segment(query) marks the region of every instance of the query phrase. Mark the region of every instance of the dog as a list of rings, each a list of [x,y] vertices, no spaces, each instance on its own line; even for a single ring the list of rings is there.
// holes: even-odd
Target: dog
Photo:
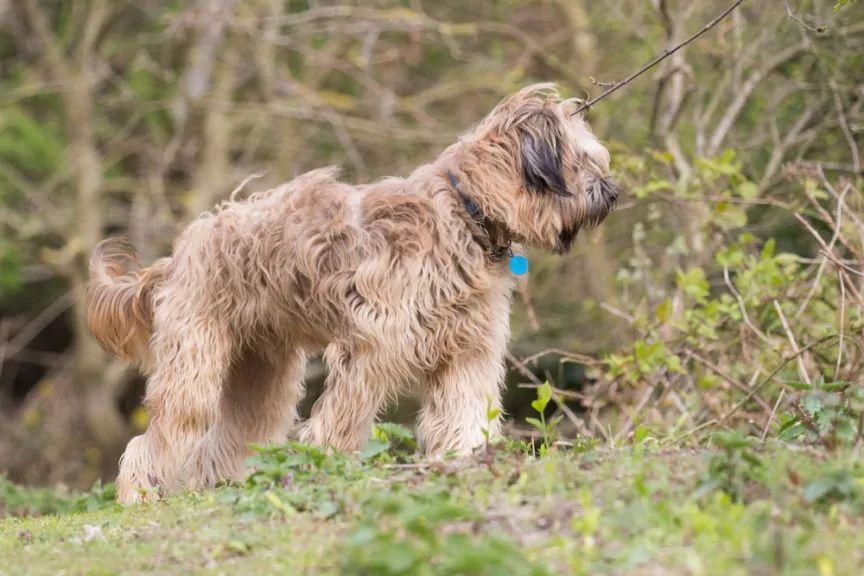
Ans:
[[[364,446],[379,410],[389,401],[414,388],[423,400],[417,423],[418,441],[428,455],[467,454],[500,430],[500,420],[488,421],[489,410],[500,407],[513,280],[506,263],[513,242],[565,253],[581,228],[603,222],[619,194],[609,175],[610,154],[575,112],[577,101],[561,98],[553,84],[532,85],[501,101],[484,120],[431,163],[416,168],[409,176],[356,186],[341,182],[334,168],[316,169],[272,190],[223,203],[191,223],[175,243],[172,255],[143,270],[126,271],[133,256],[116,241],[105,240],[92,253],[86,313],[91,330],[107,350],[140,365],[148,377],[144,402],[150,417],[147,431],[131,440],[119,464],[118,500],[130,504],[180,490],[199,490],[242,474],[250,443],[283,442],[294,426],[307,354],[322,352],[328,368],[324,391],[298,432],[301,441],[349,452]]]

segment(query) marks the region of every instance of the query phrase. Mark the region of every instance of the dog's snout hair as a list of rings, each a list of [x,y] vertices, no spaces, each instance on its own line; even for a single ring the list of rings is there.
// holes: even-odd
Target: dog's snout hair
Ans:
[[[224,203],[189,225],[175,243],[173,255],[146,269],[126,272],[126,254],[105,243],[93,253],[87,315],[94,333],[109,351],[145,364],[149,373],[145,401],[151,417],[147,431],[130,442],[121,461],[117,498],[128,504],[177,490],[202,488],[241,474],[250,443],[281,441],[294,429],[306,355],[322,352],[329,369],[324,392],[299,430],[301,440],[342,450],[361,448],[382,405],[410,389],[420,389],[422,404],[416,433],[427,453],[469,453],[499,431],[499,421],[487,422],[489,407],[500,407],[513,281],[501,256],[513,241],[561,252],[568,250],[581,227],[600,223],[613,207],[619,190],[609,179],[609,154],[582,119],[569,114],[573,104],[560,98],[552,84],[528,86],[499,104],[475,129],[406,177],[357,186],[340,181],[334,169],[317,169],[274,189]]]

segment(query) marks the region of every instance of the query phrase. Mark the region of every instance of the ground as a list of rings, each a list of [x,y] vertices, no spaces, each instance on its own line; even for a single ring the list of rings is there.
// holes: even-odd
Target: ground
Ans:
[[[263,450],[252,462],[257,471],[246,482],[199,494],[172,497],[155,504],[120,509],[110,502],[110,486],[77,497],[20,489],[7,482],[0,490],[0,513],[51,512],[37,517],[10,517],[0,522],[0,575],[17,574],[470,574],[540,575],[545,574],[860,574],[864,569],[864,468],[859,455],[846,451],[830,452],[781,444],[755,444],[733,434],[721,435],[697,447],[670,447],[646,437],[629,447],[568,446],[538,452],[518,443],[494,446],[474,459],[426,462],[410,456],[395,427],[358,456],[329,456],[316,449],[296,444]]]

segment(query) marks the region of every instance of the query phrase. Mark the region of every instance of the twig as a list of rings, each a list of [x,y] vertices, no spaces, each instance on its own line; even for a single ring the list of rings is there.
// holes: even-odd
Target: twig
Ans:
[[[601,302],[600,305],[603,309],[615,316],[627,322],[628,324],[633,325],[635,322],[635,318],[631,315],[605,302]]]
[[[723,20],[737,8],[742,4],[744,0],[736,0],[736,2],[690,37],[673,47],[665,49],[661,54],[622,81],[612,83],[612,86],[598,96],[587,101],[572,114],[576,115],[590,108],[598,102],[625,86],[658,64],[698,38],[713,28]]]
[[[860,154],[855,137],[850,127],[836,83],[833,78],[829,80],[829,86],[832,92],[835,107],[838,117],[839,124],[850,149],[853,171],[857,173],[861,172]]]
[[[629,415],[627,423],[619,431],[613,438],[613,442],[617,442],[626,438],[635,423],[637,418],[639,417],[658,387],[660,383],[659,381],[651,386],[646,388],[645,392],[635,408]]]
[[[845,325],[845,315],[846,299],[845,284],[840,271],[838,271],[838,281],[840,289],[840,300],[839,321],[840,337],[838,343],[838,347],[836,364],[834,377],[835,381],[839,380],[842,361],[843,345],[843,333]]]
[[[849,277],[844,266],[840,263],[838,259],[834,254],[832,250],[821,236],[804,217],[795,211],[794,215],[798,220],[817,241],[822,248],[822,252],[828,259],[837,264],[843,279],[860,306],[864,307],[864,300],[859,292]]]
[[[547,355],[554,354],[561,356],[560,362],[568,361],[588,365],[603,365],[605,362],[584,354],[577,353],[555,348],[549,348],[523,358],[522,361],[525,365],[530,364]]]
[[[778,301],[774,298],[773,304],[792,348],[794,352],[798,352],[799,348],[793,333]],[[808,386],[812,385],[812,381],[808,372],[806,363],[803,355],[798,355],[797,359],[799,375]]]
[[[529,379],[532,383],[538,386],[543,384],[537,376],[527,368],[523,362],[519,360],[509,352],[505,352],[506,359],[524,376]]]
[[[821,278],[827,264],[827,258],[823,256],[821,260],[814,279],[807,294],[794,315],[793,320],[797,321],[806,309],[820,285]]]
[[[594,436],[588,429],[583,420],[577,416],[569,406],[567,406],[565,401],[559,399],[555,393],[553,393],[553,397],[559,410],[560,410],[566,415],[568,419],[577,429],[579,433],[588,438],[593,438]]]
[[[771,413],[766,423],[761,436],[760,440],[764,442],[773,420],[785,394],[786,389],[782,388],[775,403]]]
[[[790,6],[788,0],[784,0],[784,2],[788,17],[797,23],[801,26],[808,31],[820,33],[825,31],[823,28],[816,28],[805,23],[802,19],[795,15]]]
[[[728,270],[728,266],[724,264],[724,280],[728,288],[736,299],[743,319],[746,325],[765,343],[773,348],[773,344],[767,336],[752,323],[746,310],[744,300],[731,281]]]
[[[736,380],[724,372],[721,368],[692,350],[687,350],[686,354],[691,358],[702,364],[707,368],[716,374],[722,379],[736,388],[743,392],[749,392],[750,388],[744,384]],[[769,407],[763,399],[756,394],[754,397],[758,404],[766,411]]]
[[[536,312],[534,308],[528,288],[527,281],[519,281],[517,284],[519,292],[526,310],[530,326],[535,331],[539,331],[541,328]]]
[[[555,387],[550,384],[550,388],[554,394],[577,401],[582,401],[590,398],[584,394],[570,390],[567,390]],[[518,388],[527,389],[534,389],[534,391],[545,384],[531,383],[524,383],[516,385]]]
[[[8,358],[17,354],[47,327],[52,322],[69,309],[75,302],[75,295],[74,291],[70,291],[63,294],[51,304],[43,310],[18,332],[14,338],[4,344],[3,351],[3,358]]]
[[[821,338],[803,347],[799,351],[785,357],[776,368],[757,384],[751,388],[750,392],[727,412],[720,417],[707,421],[684,433],[680,439],[688,437],[712,425],[722,424],[738,411],[742,407],[748,402],[781,371],[792,361],[796,359],[802,354],[839,336],[836,334],[831,334]]]

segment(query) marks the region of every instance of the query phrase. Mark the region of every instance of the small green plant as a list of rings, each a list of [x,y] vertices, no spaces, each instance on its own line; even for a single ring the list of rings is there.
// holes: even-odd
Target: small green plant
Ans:
[[[805,502],[823,506],[827,506],[842,502],[864,505],[864,470],[859,464],[852,468],[846,467],[833,466],[821,473],[805,485],[803,492],[803,497]]]
[[[764,469],[763,462],[755,452],[754,446],[755,439],[744,436],[737,432],[720,432],[713,435],[712,442],[721,449],[720,453],[711,457],[707,470],[703,476],[697,494],[699,496],[718,491],[726,494],[735,502],[744,501],[747,487],[752,484],[762,484]]]
[[[34,516],[50,514],[68,514],[95,510],[115,506],[116,486],[112,483],[103,485],[98,481],[88,492],[64,494],[48,488],[32,488],[19,486],[0,475],[0,517],[7,515],[16,516]]]
[[[400,461],[405,461],[417,450],[417,444],[411,431],[400,424],[385,422],[374,425],[370,440],[360,453],[361,459],[366,460],[393,459]]]
[[[365,477],[364,463],[349,455],[338,453],[328,454],[326,449],[297,442],[290,442],[284,445],[272,446],[255,446],[256,454],[247,461],[252,471],[244,482],[224,488],[218,495],[221,502],[232,504],[239,512],[268,516],[289,516],[299,512],[309,512],[321,518],[333,517],[344,508],[344,491],[333,489]]]
[[[806,440],[820,440],[831,446],[854,444],[864,431],[861,430],[862,414],[864,414],[864,388],[848,382],[829,382],[820,377],[814,380],[812,384],[794,381],[785,383],[789,387],[801,391],[800,410],[796,412],[790,411],[781,415],[776,428],[778,437],[785,441]]]
[[[532,408],[538,413],[540,419],[531,417],[526,418],[526,422],[532,425],[541,433],[542,441],[540,453],[543,457],[551,448],[555,440],[557,427],[563,417],[562,415],[558,415],[547,421],[545,415],[546,409],[553,397],[553,393],[552,388],[547,381],[537,389],[537,398],[531,404]]]
[[[498,419],[502,412],[499,407],[493,406],[491,399],[490,397],[487,401],[486,415],[487,425],[482,430],[485,440],[485,450],[488,455],[491,449],[490,440],[491,442],[491,435],[490,430],[494,422]]]
[[[476,510],[456,503],[448,491],[432,491],[422,492],[397,492],[375,497],[364,503],[364,517],[349,534],[342,553],[341,574],[358,576],[461,575],[490,575],[539,576],[547,574],[546,570],[525,558],[518,546],[506,539],[483,533],[477,534],[478,522],[483,518]]]

